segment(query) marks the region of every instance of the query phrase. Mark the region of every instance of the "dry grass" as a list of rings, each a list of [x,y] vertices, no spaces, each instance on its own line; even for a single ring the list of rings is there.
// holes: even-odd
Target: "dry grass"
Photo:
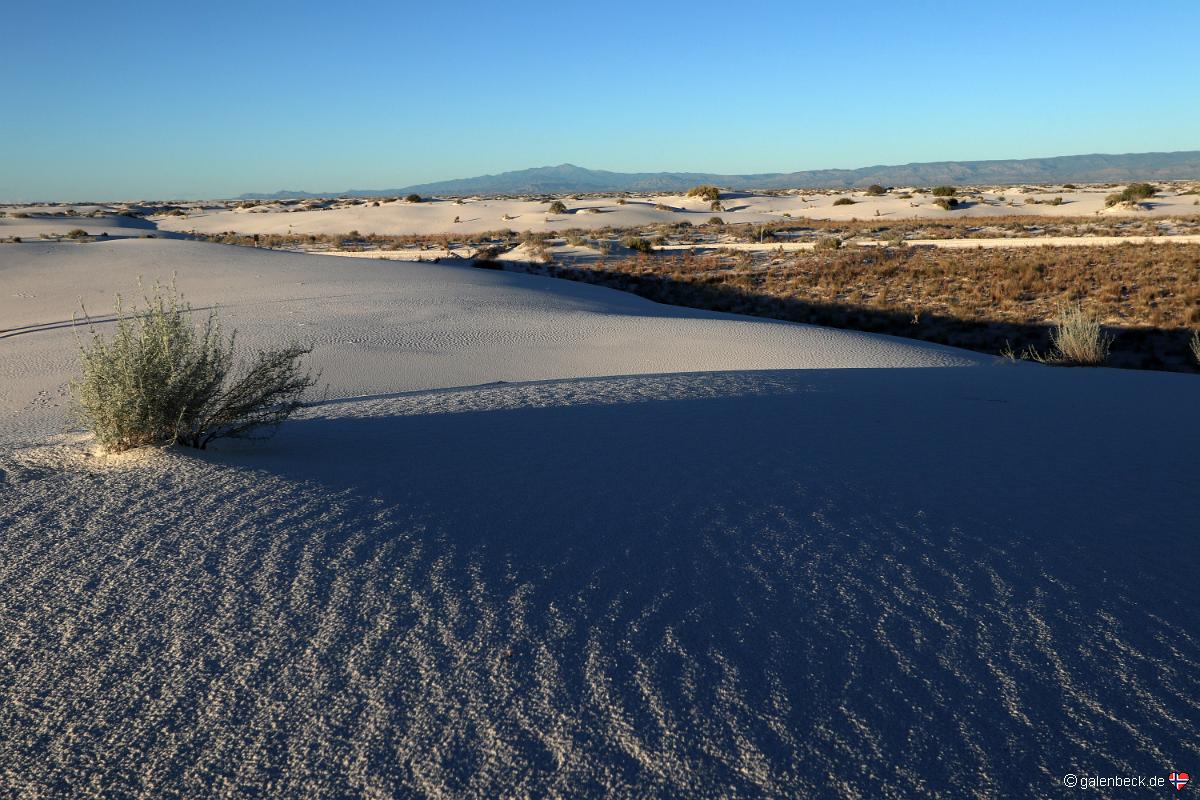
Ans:
[[[1104,364],[1110,353],[1112,337],[1105,333],[1096,314],[1088,312],[1076,303],[1064,309],[1060,315],[1051,336],[1053,350],[1048,355],[1032,354],[1036,359],[1044,362],[1072,366],[1096,366]]]
[[[1191,329],[1200,323],[1200,244],[1129,244],[1117,246],[952,250],[914,247],[894,248],[843,247],[835,250],[786,253],[730,251],[708,255],[644,256],[553,270],[553,274],[630,290],[663,302],[891,333],[1000,354],[1007,344],[1056,352],[1051,327],[1063,308],[1075,306],[1115,334],[1112,363],[1119,366],[1167,369],[1195,369],[1187,344]],[[1071,363],[1086,363],[1067,336],[1058,347]]]

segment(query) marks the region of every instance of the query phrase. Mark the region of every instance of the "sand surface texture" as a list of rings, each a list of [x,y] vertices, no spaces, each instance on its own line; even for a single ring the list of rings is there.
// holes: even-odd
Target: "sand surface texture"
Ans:
[[[961,351],[860,334],[674,309],[597,287],[465,267],[339,259],[161,240],[0,247],[0,772],[0,787],[21,797],[1060,797],[1062,773],[1160,775],[1200,759],[1200,642],[1195,633],[1196,586],[1200,381],[1190,375],[1005,365]],[[60,393],[75,354],[69,320],[80,295],[99,316],[112,292],[171,272],[197,306],[217,303],[254,347],[311,335],[329,393],[268,442],[101,458],[67,427]]]

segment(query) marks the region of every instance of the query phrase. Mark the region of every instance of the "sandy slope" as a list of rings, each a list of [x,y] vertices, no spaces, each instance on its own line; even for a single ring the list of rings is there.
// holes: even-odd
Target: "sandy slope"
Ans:
[[[333,397],[526,380],[672,371],[822,367],[927,366],[984,362],[985,356],[903,340],[669,307],[615,291],[573,283],[453,265],[425,265],[303,255],[191,242],[134,239],[110,242],[0,245],[0,413],[9,418],[0,435],[27,437],[62,431],[66,384],[77,362],[72,317],[83,303],[98,320],[109,319],[115,292],[136,296],[139,276],[146,284],[173,279],[196,307],[222,306],[222,320],[238,330],[247,346],[275,346],[297,339],[314,345],[314,362]]]
[[[61,411],[4,413],[0,439],[0,784],[27,796],[830,797],[1061,797],[1060,774],[1164,774],[1200,758],[1200,641],[1194,633],[1196,537],[1200,383],[1193,376],[981,363],[966,353],[873,337],[672,309],[594,287],[480,270],[311,257],[186,243],[137,241],[0,249],[0,312],[21,334],[0,340],[0,386],[53,386],[70,360],[70,335],[45,323],[64,318],[75,293],[102,295],[153,267],[177,266],[181,285],[203,304],[219,298],[255,342],[273,342],[311,325],[336,397],[307,410],[270,442],[104,460],[90,457],[78,437],[47,438]],[[502,378],[512,383],[445,389]]]
[[[706,201],[679,195],[629,199],[623,206],[614,199],[565,200],[569,214],[547,215],[548,204],[532,200],[504,199],[471,199],[461,205],[449,200],[422,202],[386,201],[375,207],[371,201],[350,207],[308,211],[289,211],[272,204],[252,208],[192,213],[182,217],[163,217],[157,223],[164,230],[216,233],[228,231],[247,233],[343,234],[353,230],[382,234],[474,233],[502,229],[542,231],[574,228],[629,227],[685,221],[698,225],[717,215],[729,223],[782,221],[789,216],[839,220],[957,219],[963,217],[992,217],[1025,214],[1053,217],[1121,214],[1134,216],[1197,215],[1196,196],[1167,193],[1151,201],[1147,210],[1105,209],[1104,198],[1111,190],[1056,190],[1015,195],[1011,189],[984,193],[985,202],[971,202],[964,208],[950,212],[935,206],[929,194],[906,199],[897,196],[869,197],[861,192],[825,193],[775,197],[731,192],[722,201],[725,210],[714,213]],[[1061,195],[1065,202],[1058,206],[1025,203],[1026,197],[1046,201]],[[856,200],[853,205],[836,206],[832,203],[845,196]]]

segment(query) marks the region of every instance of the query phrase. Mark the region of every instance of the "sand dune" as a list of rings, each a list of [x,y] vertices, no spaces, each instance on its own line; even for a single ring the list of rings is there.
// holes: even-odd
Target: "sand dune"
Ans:
[[[0,780],[20,796],[559,797],[1061,797],[1060,774],[1165,774],[1200,757],[1200,642],[1192,629],[1200,591],[1185,566],[1196,560],[1200,381],[1189,375],[1005,365],[966,352],[873,336],[670,308],[597,287],[466,267],[336,259],[176,241],[128,241],[0,247],[0,625]],[[171,271],[198,306],[219,303],[253,346],[309,334],[331,389],[269,443],[224,445],[203,454],[175,450],[109,459],[90,457],[85,439],[68,433],[56,393],[72,366],[74,339],[66,326],[78,295],[99,310],[109,292]]]
[[[248,233],[344,234],[352,230],[382,234],[476,233],[502,229],[543,231],[573,228],[631,227],[685,221],[698,225],[717,215],[729,223],[761,223],[802,217],[833,220],[874,219],[884,222],[905,219],[951,219],[965,217],[996,217],[1017,214],[1053,217],[1121,214],[1141,217],[1197,214],[1196,196],[1168,192],[1148,202],[1144,210],[1107,209],[1103,201],[1111,189],[1050,189],[1023,194],[1013,187],[980,193],[981,200],[966,199],[960,210],[947,211],[934,205],[930,194],[901,198],[898,191],[883,197],[870,197],[861,192],[820,192],[776,197],[734,192],[722,200],[724,211],[714,212],[705,200],[678,195],[630,199],[619,205],[616,198],[565,199],[568,214],[547,214],[548,203],[517,199],[471,199],[459,204],[447,199],[423,202],[385,201],[376,206],[371,202],[323,210],[297,211],[274,204],[228,210],[206,210],[158,220],[161,229],[206,233],[235,232]],[[853,205],[834,206],[841,197],[855,200]],[[1048,204],[1055,196],[1064,198],[1061,206]]]

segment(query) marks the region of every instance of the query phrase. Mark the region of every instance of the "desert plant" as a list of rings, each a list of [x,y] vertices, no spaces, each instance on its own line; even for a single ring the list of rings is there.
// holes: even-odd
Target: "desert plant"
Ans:
[[[814,249],[818,251],[833,251],[841,248],[842,244],[842,240],[834,236],[827,236],[819,239],[815,242]]]
[[[852,199],[847,197],[839,198],[833,202],[833,206],[841,206],[855,204],[855,201]]]
[[[1147,199],[1154,196],[1157,190],[1154,186],[1148,183],[1131,183],[1121,192],[1108,195],[1105,202],[1106,206],[1111,206],[1121,203],[1136,203],[1143,199]]]
[[[726,225],[724,221],[720,216],[714,216],[709,218],[707,225],[720,226]]]
[[[224,336],[214,310],[198,328],[191,321],[192,308],[173,290],[156,285],[150,295],[144,295],[145,310],[127,312],[117,297],[115,334],[106,341],[94,328],[89,342],[80,342],[81,376],[70,384],[74,416],[94,433],[100,444],[110,452],[175,443],[202,449],[218,437],[258,438],[268,436],[301,406],[300,396],[315,383],[315,376],[302,370],[298,361],[312,349],[295,344],[271,351],[260,351],[249,361],[240,377],[231,379],[237,332]]]
[[[1194,359],[1200,366],[1200,331],[1193,331],[1189,344]]]
[[[649,253],[653,251],[653,244],[648,240],[641,237],[632,236],[624,239],[621,243],[628,248],[643,253]]]
[[[1062,188],[1069,190],[1074,190],[1078,188],[1075,184],[1070,183],[1066,183],[1065,185],[1064,183]]]
[[[953,197],[946,197],[942,196],[933,201],[935,205],[949,211],[958,207],[959,201]]]
[[[711,185],[700,185],[691,188],[687,191],[686,196],[691,197],[697,197],[712,202],[717,202],[720,198],[720,191],[718,187]]]
[[[1047,356],[1033,355],[1040,361],[1065,365],[1098,365],[1104,363],[1108,358],[1112,337],[1104,333],[1098,317],[1086,311],[1079,304],[1068,306],[1062,310],[1051,334],[1052,351]]]
[[[1058,206],[1062,205],[1064,201],[1061,196],[1057,196],[1047,202],[1050,206]]]
[[[626,198],[622,197],[616,199],[616,201],[615,201],[617,205],[625,205],[627,202]]]
[[[407,195],[404,199],[405,201],[411,203],[418,203],[422,202],[422,198],[419,194],[414,193]]]
[[[551,203],[547,210],[547,214],[567,214],[567,208],[563,202],[559,200],[556,200]]]
[[[710,211],[717,212],[723,212],[725,209],[722,203],[718,200],[715,200],[710,203]]]
[[[69,231],[66,235],[67,238],[78,240],[87,238],[89,234],[84,229],[76,228]]]
[[[953,197],[956,193],[956,189],[951,186],[939,186],[932,189],[932,195],[939,197]]]
[[[882,186],[878,184],[872,184],[866,188],[865,193],[869,196],[881,196],[886,194],[886,189]]]

